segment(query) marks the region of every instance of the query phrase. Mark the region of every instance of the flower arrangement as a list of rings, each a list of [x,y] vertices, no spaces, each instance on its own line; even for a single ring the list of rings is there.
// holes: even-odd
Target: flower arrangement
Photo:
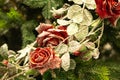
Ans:
[[[43,75],[50,71],[50,72],[55,79],[56,75],[56,70],[61,70],[65,72],[69,71],[70,70],[75,70],[76,67],[80,61],[88,61],[92,59],[98,59],[100,54],[99,49],[100,45],[100,41],[103,34],[105,24],[112,24],[112,26],[116,26],[118,20],[120,16],[120,4],[119,0],[68,0],[73,3],[71,4],[73,5],[67,4],[65,4],[62,8],[56,9],[54,8],[53,7],[51,11],[55,20],[51,23],[41,23],[34,29],[36,30],[38,34],[35,41],[29,45],[28,44],[25,48],[18,51],[19,54],[17,54],[13,51],[7,49],[7,45],[6,44],[2,46],[1,47],[0,49],[1,53],[5,53],[7,54],[3,54],[4,58],[1,64],[2,64],[6,67],[11,69],[9,70],[15,70],[9,74],[5,73],[2,80],[6,80],[6,75],[10,75],[15,74],[17,75],[7,78],[7,80],[10,80],[15,78],[15,77],[20,75],[22,74],[26,75],[30,75],[34,76],[37,74]],[[32,79],[34,78],[27,77],[27,80]],[[104,20],[110,21],[106,23]],[[17,74],[16,69],[19,73]],[[6,51],[1,51],[4,49]],[[93,13],[90,12],[92,11]]]

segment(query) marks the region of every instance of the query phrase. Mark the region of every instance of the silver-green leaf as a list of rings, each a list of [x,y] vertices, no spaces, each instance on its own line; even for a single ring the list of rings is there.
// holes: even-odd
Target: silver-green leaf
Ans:
[[[68,51],[67,53],[66,53],[61,57],[62,61],[62,65],[61,63],[62,68],[66,71],[68,71],[70,66],[70,55]]]

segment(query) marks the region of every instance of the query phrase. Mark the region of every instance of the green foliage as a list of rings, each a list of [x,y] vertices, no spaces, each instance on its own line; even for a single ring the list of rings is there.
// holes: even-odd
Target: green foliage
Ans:
[[[0,0],[0,6],[3,6],[5,2],[5,0]]]
[[[0,35],[4,34],[6,32],[11,28],[16,28],[20,27],[23,22],[22,16],[21,15],[18,11],[12,8],[11,8],[9,12],[6,13],[1,10],[0,11],[0,30],[1,34]]]
[[[62,5],[63,5],[64,0],[24,0],[23,3],[31,7],[32,8],[42,8],[42,14],[45,19],[50,19],[52,15],[50,14],[53,14],[49,11],[53,8],[52,7],[56,8],[61,6]]]
[[[21,28],[22,34],[22,47],[24,47],[28,44],[33,43],[31,42],[35,41],[35,36],[34,32],[35,28],[37,25],[37,23],[35,21],[31,20],[32,21],[27,21],[23,24]]]
[[[21,17],[21,14],[13,8],[11,8],[9,12],[7,14],[8,18],[12,20],[18,20],[19,21]]]
[[[120,75],[119,77],[120,73],[120,66],[119,61],[113,61],[109,60],[108,63],[107,61],[105,65],[109,68],[110,72],[110,77],[109,75],[110,80],[120,80]]]

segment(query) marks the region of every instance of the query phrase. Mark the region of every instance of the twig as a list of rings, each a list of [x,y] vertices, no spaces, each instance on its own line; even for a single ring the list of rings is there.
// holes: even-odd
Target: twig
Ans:
[[[16,77],[26,72],[24,71],[21,72],[7,79],[8,80],[14,79]]]
[[[98,44],[97,48],[101,47],[100,46],[100,40],[103,34],[104,28],[104,23],[103,21],[102,25],[101,29],[102,27],[101,32],[101,33],[99,37],[98,38]]]
[[[1,80],[5,80],[7,75],[8,75],[8,72],[6,72],[3,76]]]

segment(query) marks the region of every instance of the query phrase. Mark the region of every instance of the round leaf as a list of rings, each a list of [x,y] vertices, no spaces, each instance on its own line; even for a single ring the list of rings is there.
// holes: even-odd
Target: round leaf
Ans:
[[[67,28],[67,31],[68,35],[72,35],[78,32],[78,25],[74,23],[70,24]]]
[[[93,18],[91,13],[86,9],[84,9],[83,12],[83,22],[82,20],[81,25],[85,25],[89,26],[92,22]]]
[[[65,44],[60,44],[60,46],[59,44],[55,50],[56,53],[58,54],[62,54],[66,52],[67,52],[68,48],[69,47]]]
[[[71,41],[70,43],[69,41],[69,49],[68,47],[69,52],[74,52],[78,50],[79,50],[80,46],[81,46],[79,42],[75,41]]]
[[[67,13],[67,17],[70,19],[72,19],[75,15],[76,13],[81,12],[82,8],[78,5],[74,5],[70,7],[69,8]]]
[[[57,19],[57,23],[61,25],[67,25],[71,23],[71,21],[63,20]]]
[[[88,32],[88,26],[84,26],[80,25],[79,27],[79,31],[75,34],[76,39],[80,41],[87,36]]]
[[[68,71],[70,66],[70,54],[68,52],[66,53],[61,57],[62,61],[62,65],[61,63],[62,68],[66,71]]]

